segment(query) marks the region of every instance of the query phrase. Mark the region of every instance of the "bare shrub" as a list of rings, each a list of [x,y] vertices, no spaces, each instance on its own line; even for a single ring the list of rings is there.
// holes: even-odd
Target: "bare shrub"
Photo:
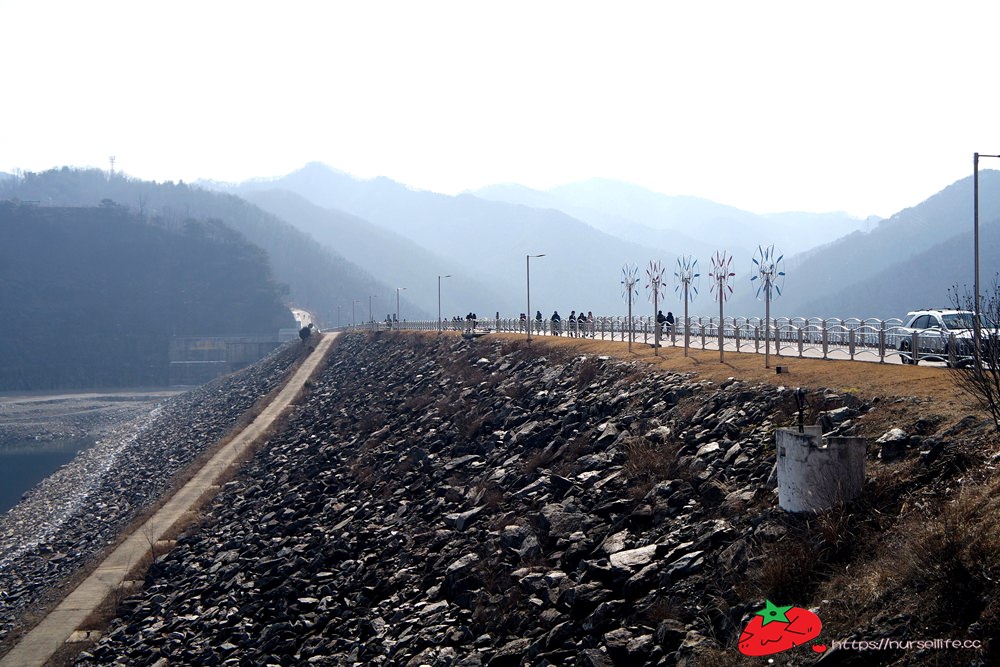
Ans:
[[[632,438],[626,445],[623,472],[628,483],[626,493],[630,499],[638,500],[644,497],[658,482],[682,478],[682,468],[677,464],[679,445],[675,442],[655,443],[644,438]]]
[[[996,430],[1000,433],[1000,274],[994,277],[991,294],[987,295],[985,302],[980,298],[980,313],[985,321],[980,329],[980,347],[972,349],[973,355],[971,363],[955,368],[952,376],[957,388],[973,399],[979,408],[991,416]],[[960,296],[957,286],[949,290],[949,295],[955,309],[975,310],[975,298],[967,290]]]
[[[414,413],[420,413],[429,405],[434,401],[434,397],[429,393],[420,393],[410,397],[403,402],[402,409],[407,412]]]
[[[765,550],[762,562],[756,572],[756,581],[762,596],[768,599],[783,600],[811,600],[817,580],[823,575],[819,550],[807,540],[797,537],[793,537],[770,544]]]
[[[522,469],[522,474],[529,474],[534,472],[540,468],[547,466],[552,461],[552,453],[547,449],[537,450],[531,457],[527,459]]]
[[[524,382],[513,382],[504,388],[504,394],[513,400],[520,401],[527,397],[530,393],[530,388],[528,384]]]
[[[583,360],[579,365],[577,381],[577,389],[583,388],[589,385],[595,380],[598,375],[601,365],[600,361],[595,357],[591,356]]]

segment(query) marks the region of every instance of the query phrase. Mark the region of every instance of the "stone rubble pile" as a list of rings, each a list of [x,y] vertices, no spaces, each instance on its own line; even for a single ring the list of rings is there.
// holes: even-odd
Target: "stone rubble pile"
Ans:
[[[300,352],[298,345],[283,347],[256,365],[171,398],[146,415],[118,429],[35,487],[19,504],[0,517],[0,640],[9,633],[24,610],[44,600],[54,586],[60,585],[85,562],[113,542],[117,535],[142,509],[159,498],[170,485],[175,474],[225,435],[257,400],[282,384],[288,371]]]
[[[78,664],[159,665],[684,665],[700,650],[736,641],[743,618],[761,604],[732,590],[753,556],[752,544],[778,537],[773,429],[793,423],[793,392],[730,380],[719,385],[601,357],[542,357],[525,348],[496,341],[384,334],[344,336],[305,403],[236,479],[224,486],[201,525],[180,538],[174,550],[156,560],[142,591],[127,601],[105,637],[80,657]],[[821,394],[818,399],[832,429],[844,432],[867,407],[847,398]]]

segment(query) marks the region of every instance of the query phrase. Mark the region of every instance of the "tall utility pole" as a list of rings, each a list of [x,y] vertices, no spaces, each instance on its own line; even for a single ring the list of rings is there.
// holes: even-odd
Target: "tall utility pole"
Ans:
[[[451,274],[446,275],[438,275],[438,331],[441,332],[443,325],[442,319],[441,304],[441,278],[450,278]]]
[[[981,367],[982,360],[981,351],[981,323],[979,272],[979,208],[978,165],[980,157],[1000,158],[1000,155],[989,155],[974,153],[974,320],[973,324],[975,364],[977,368]]]
[[[109,157],[110,166],[109,179],[114,176],[114,166],[116,158],[116,157],[112,155],[112,156]]]
[[[544,254],[540,254],[536,255],[526,255],[526,272],[527,294],[527,316],[529,323],[527,335],[527,340],[530,344],[531,336],[531,325],[532,318],[530,310],[530,259],[533,257],[537,258],[546,256]]]
[[[400,291],[408,289],[405,287],[396,287],[396,318],[397,322],[396,326],[400,326],[397,324],[402,321],[400,315],[400,305],[399,307],[400,299]]]

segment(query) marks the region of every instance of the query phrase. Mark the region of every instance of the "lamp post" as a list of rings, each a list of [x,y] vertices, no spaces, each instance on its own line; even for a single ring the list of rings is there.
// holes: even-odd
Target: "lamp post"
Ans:
[[[528,325],[527,340],[530,344],[531,336],[531,326],[532,316],[530,310],[530,259],[533,257],[537,258],[544,257],[546,254],[538,254],[536,255],[526,255],[526,274],[527,296],[527,313]]]
[[[374,327],[374,323],[372,305],[372,300],[374,297],[370,295],[369,298],[369,326]]]
[[[400,291],[408,289],[405,287],[396,287],[396,325],[398,328],[398,324],[401,320],[400,315],[400,309],[399,305],[400,299]]]
[[[442,329],[441,304],[441,278],[451,278],[451,273],[446,275],[438,275],[437,279],[438,279],[438,331],[440,332]]]
[[[355,307],[358,302],[359,304],[359,300],[354,299],[356,300],[352,300],[352,328],[356,327]]]
[[[974,303],[974,323],[973,321],[975,364],[978,370],[981,365],[981,333],[980,308],[979,261],[979,203],[978,166],[980,157],[1000,158],[1000,155],[982,155],[977,152],[974,156]]]

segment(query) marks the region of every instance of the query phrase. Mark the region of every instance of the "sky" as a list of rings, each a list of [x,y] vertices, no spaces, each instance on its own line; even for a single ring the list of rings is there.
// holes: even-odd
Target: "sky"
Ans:
[[[108,168],[113,154],[116,170],[137,178],[160,181],[231,181],[281,176],[316,160],[364,179],[384,175],[413,187],[451,194],[498,183],[516,183],[540,189],[593,177],[629,181],[664,194],[702,197],[754,212],[831,211],[887,217],[972,174],[974,152],[1000,155],[1000,90],[996,74],[1000,4],[994,0],[676,1],[335,1],[0,0],[3,102],[0,106],[0,172],[39,171],[59,166]],[[1000,168],[1000,160],[983,159],[981,168]]]

